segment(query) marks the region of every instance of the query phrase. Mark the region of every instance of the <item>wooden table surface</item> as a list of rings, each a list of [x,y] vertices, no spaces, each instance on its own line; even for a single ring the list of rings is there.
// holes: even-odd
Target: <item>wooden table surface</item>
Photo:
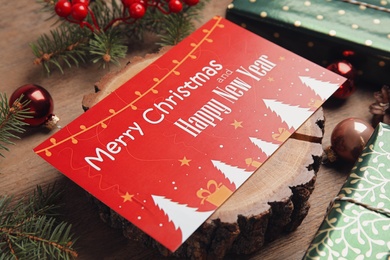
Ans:
[[[5,158],[0,158],[0,195],[8,195],[21,196],[31,191],[38,185],[44,186],[58,180],[65,188],[63,218],[74,225],[73,231],[79,239],[77,243],[79,255],[79,259],[145,259],[162,258],[153,249],[146,249],[134,242],[128,240],[123,237],[120,231],[109,228],[100,220],[97,211],[87,198],[83,190],[68,180],[49,164],[33,153],[32,149],[52,134],[40,129],[29,129],[21,140],[15,140],[16,145],[9,147],[11,152],[4,152]],[[63,75],[55,71],[50,77],[46,76],[41,67],[33,65],[34,57],[29,46],[29,42],[34,42],[42,33],[48,33],[52,25],[52,20],[47,21],[47,13],[40,13],[40,5],[32,1],[23,0],[13,1],[0,0],[0,77],[0,93],[6,93],[8,98],[16,88],[24,84],[33,83],[43,86],[51,93],[55,105],[54,112],[61,118],[60,125],[66,125],[83,113],[81,102],[83,96],[93,91],[93,86],[107,71],[90,65],[66,70]],[[310,199],[311,207],[308,215],[297,230],[267,245],[260,251],[250,256],[240,257],[240,259],[301,259],[314,235],[321,223],[329,203],[337,194],[348,175],[351,165],[340,164],[331,166],[322,166],[317,177],[316,187]],[[358,91],[344,102],[327,102],[324,106],[326,120],[323,144],[324,148],[330,145],[330,134],[337,123],[348,117],[357,117],[370,121],[371,116],[368,110],[369,104],[373,102],[372,93],[381,86],[364,86],[358,85]],[[205,11],[202,21],[206,21],[214,15],[223,15],[230,0],[210,1]],[[131,57],[140,52],[139,48],[131,49],[127,58],[122,60],[122,66]],[[110,70],[119,70],[114,65]]]

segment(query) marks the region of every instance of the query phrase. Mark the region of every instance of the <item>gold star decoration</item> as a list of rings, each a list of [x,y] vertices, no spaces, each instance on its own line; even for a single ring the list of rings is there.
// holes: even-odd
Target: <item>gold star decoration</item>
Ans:
[[[274,78],[273,77],[269,77],[267,80],[270,82],[273,82],[274,80]]]
[[[285,57],[284,56],[280,56],[279,59],[280,61],[284,61],[285,59]]]
[[[190,166],[189,163],[191,160],[186,158],[186,156],[183,157],[185,158],[178,160],[181,162],[181,166],[185,165]]]
[[[135,195],[130,195],[127,191],[126,194],[122,196],[121,197],[125,200],[122,202],[132,201],[132,199],[134,196]]]
[[[233,121],[235,122],[230,124],[233,125],[235,129],[240,128],[238,127],[243,128],[242,123],[242,121],[239,121],[235,120]]]

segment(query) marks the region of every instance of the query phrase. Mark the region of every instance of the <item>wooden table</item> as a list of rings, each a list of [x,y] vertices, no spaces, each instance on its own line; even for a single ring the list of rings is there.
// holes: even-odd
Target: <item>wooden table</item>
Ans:
[[[89,203],[83,190],[68,180],[50,165],[34,154],[32,149],[51,135],[46,131],[36,129],[27,131],[21,140],[16,140],[16,145],[11,147],[11,152],[4,152],[6,159],[0,158],[0,195],[8,195],[21,196],[33,190],[36,185],[45,185],[56,180],[67,186],[64,201],[63,218],[67,221],[73,223],[76,236],[80,237],[77,243],[80,259],[145,259],[162,258],[155,251],[145,249],[123,237],[120,231],[112,229],[102,223],[93,205]],[[64,76],[56,71],[48,78],[39,66],[32,65],[34,59],[28,43],[35,41],[41,34],[49,32],[53,20],[46,21],[47,13],[39,13],[40,5],[27,0],[13,1],[0,0],[1,5],[0,12],[0,59],[0,91],[10,96],[17,87],[29,83],[34,83],[44,86],[52,95],[55,105],[55,113],[61,118],[60,125],[66,125],[83,113],[81,102],[83,96],[93,91],[93,86],[107,71],[90,65],[66,70]],[[311,208],[308,215],[297,230],[269,244],[263,250],[244,258],[249,259],[301,259],[314,235],[322,221],[327,207],[332,198],[337,195],[352,165],[340,165],[321,167],[317,178],[316,187],[310,198]],[[359,86],[359,90],[347,100],[338,104],[327,102],[324,107],[326,120],[323,147],[329,146],[330,134],[337,123],[348,117],[358,117],[368,121],[372,118],[368,111],[369,104],[373,102],[372,93],[381,86]],[[209,3],[206,9],[202,20],[206,21],[214,15],[224,15],[226,7],[231,0],[220,0]],[[123,66],[128,59],[141,50],[133,50],[122,62]],[[119,69],[112,66],[113,70]]]

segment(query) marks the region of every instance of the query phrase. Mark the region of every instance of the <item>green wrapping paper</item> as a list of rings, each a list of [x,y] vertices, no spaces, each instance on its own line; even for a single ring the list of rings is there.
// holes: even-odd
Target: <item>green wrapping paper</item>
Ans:
[[[267,39],[276,43],[318,64],[325,66],[337,60],[344,59],[350,61],[358,71],[359,78],[374,84],[390,84],[390,35],[390,1],[376,0],[361,1],[345,0],[312,0],[308,1],[300,0],[280,0],[276,1],[264,0],[235,0],[229,5],[226,15],[228,19]]]
[[[305,255],[304,259],[390,259],[390,126],[382,123],[380,123],[371,137],[347,180],[335,200]]]

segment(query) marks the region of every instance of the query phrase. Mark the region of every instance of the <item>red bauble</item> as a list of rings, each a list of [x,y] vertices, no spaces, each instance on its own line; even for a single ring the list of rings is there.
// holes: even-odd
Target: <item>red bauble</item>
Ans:
[[[355,162],[358,158],[367,142],[372,134],[374,130],[372,126],[364,120],[356,118],[347,118],[336,125],[331,135],[331,148],[337,155],[337,156],[350,162]]]
[[[55,11],[58,16],[62,17],[66,17],[70,15],[72,10],[72,6],[70,2],[67,0],[61,0],[57,2],[55,6]]]
[[[18,88],[11,96],[9,102],[10,106],[19,98],[23,95],[21,102],[22,103],[25,101],[30,101],[30,103],[26,106],[32,114],[32,118],[27,118],[23,121],[27,123],[31,126],[38,126],[42,125],[46,123],[50,120],[53,115],[53,110],[54,106],[52,98],[48,91],[42,87],[38,85],[32,84],[28,84]]]
[[[348,62],[344,60],[340,61],[337,61],[327,66],[327,69],[332,71],[346,78],[347,78],[346,82],[342,84],[339,88],[339,89],[331,96],[339,99],[345,99],[352,95],[355,90],[356,90],[355,82],[355,70],[352,65]]]

